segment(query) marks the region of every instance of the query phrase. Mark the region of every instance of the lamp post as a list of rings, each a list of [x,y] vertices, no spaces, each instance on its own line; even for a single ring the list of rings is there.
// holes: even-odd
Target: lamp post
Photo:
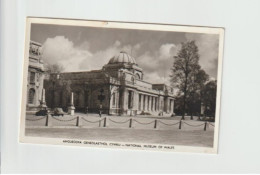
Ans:
[[[42,109],[46,109],[47,108],[45,98],[45,90],[43,87],[42,92],[42,94],[40,104],[40,108]]]

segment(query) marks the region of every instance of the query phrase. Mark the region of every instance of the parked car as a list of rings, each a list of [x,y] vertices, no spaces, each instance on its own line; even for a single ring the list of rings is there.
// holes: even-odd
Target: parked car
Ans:
[[[46,116],[47,115],[49,111],[47,109],[44,109],[37,111],[35,115],[38,116]]]
[[[64,114],[66,114],[63,110],[62,108],[55,108],[53,114],[51,115],[56,116],[64,116]]]

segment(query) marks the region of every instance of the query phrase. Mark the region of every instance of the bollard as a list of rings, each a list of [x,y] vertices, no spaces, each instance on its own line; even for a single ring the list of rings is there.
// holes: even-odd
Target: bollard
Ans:
[[[47,113],[45,126],[48,126],[49,115]]]
[[[179,130],[180,128],[181,130],[182,120],[180,120],[179,125]]]
[[[157,126],[157,120],[155,120],[154,127],[155,130]]]
[[[132,118],[130,118],[129,128],[133,127],[132,126]]]
[[[206,132],[207,122],[205,122],[204,127],[204,132],[205,130]]]
[[[103,127],[106,127],[106,116],[104,119],[104,123]]]
[[[79,116],[77,116],[76,123],[77,128],[79,125]]]

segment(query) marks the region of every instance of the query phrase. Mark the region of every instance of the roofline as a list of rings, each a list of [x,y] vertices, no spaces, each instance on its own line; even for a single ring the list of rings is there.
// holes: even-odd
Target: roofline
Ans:
[[[53,73],[50,74],[64,74],[75,73],[73,74],[80,73],[98,73],[103,71],[101,70],[93,70],[89,71],[85,71],[71,72],[67,72]]]
[[[30,40],[30,43],[32,43],[39,46],[42,46],[42,44],[38,42]]]

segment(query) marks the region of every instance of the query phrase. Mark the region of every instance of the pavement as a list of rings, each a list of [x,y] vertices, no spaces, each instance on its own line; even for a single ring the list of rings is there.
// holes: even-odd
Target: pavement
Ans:
[[[211,147],[213,146],[214,134],[214,123],[206,124],[206,131],[204,131],[205,123],[204,121],[197,121],[197,117],[194,117],[194,120],[190,120],[190,117],[185,117],[185,120],[181,124],[181,129],[179,129],[181,116],[171,117],[147,116],[110,116],[104,115],[100,118],[98,114],[87,114],[77,113],[73,116],[66,115],[63,117],[48,117],[48,127],[45,126],[46,122],[46,117],[30,115],[26,115],[26,124],[25,135],[35,137],[56,138],[73,139],[77,139],[103,141],[128,142],[141,143],[167,144],[174,145],[196,146]],[[77,122],[77,117],[79,118],[78,125],[76,127]]]
[[[26,136],[38,137],[53,138],[76,139],[84,140],[101,141],[123,142],[134,143],[143,143],[158,144],[181,145],[189,146],[208,147],[213,147],[214,131],[201,131],[203,130],[190,131],[176,130],[178,131],[166,130],[158,130],[136,129],[131,129],[109,128],[26,128],[25,133]]]

